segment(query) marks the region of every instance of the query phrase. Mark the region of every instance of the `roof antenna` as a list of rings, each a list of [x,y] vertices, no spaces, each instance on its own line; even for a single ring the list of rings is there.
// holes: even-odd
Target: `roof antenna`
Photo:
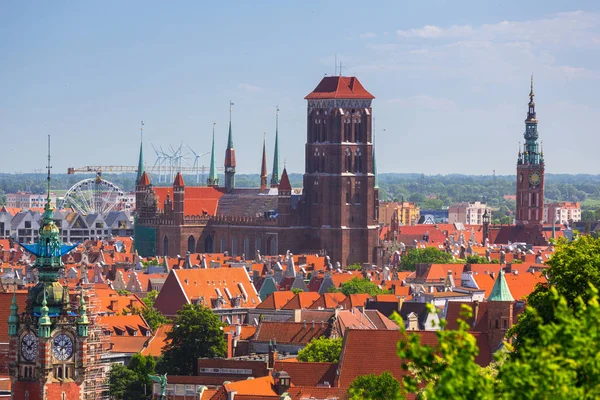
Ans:
[[[340,60],[339,69],[339,75],[341,78],[342,74],[342,63]]]
[[[47,174],[47,197],[49,200],[50,196],[50,187],[51,175],[50,171],[52,167],[51,166],[51,159],[50,148],[51,150],[50,143],[50,134],[48,134],[48,155]]]
[[[338,75],[337,74],[337,53],[335,53],[334,69],[334,76]]]

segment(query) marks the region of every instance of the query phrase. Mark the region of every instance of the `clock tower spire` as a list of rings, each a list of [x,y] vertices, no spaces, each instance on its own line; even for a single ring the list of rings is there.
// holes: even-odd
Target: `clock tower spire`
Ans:
[[[545,168],[543,156],[538,140],[539,136],[537,128],[538,126],[538,121],[535,108],[533,82],[533,76],[531,76],[531,81],[527,117],[525,121],[525,131],[524,135],[525,141],[523,149],[519,149],[517,165],[516,221],[517,225],[541,225],[543,221],[544,197],[544,178]]]

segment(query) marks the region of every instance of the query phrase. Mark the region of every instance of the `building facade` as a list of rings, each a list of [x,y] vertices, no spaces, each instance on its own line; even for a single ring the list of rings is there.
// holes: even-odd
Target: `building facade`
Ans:
[[[6,194],[6,203],[7,207],[16,208],[23,208],[27,209],[34,208],[38,208],[40,209],[44,207],[46,199],[46,194],[36,194],[25,192],[18,192],[16,193],[10,193]],[[56,203],[57,199],[55,194],[51,192],[50,198],[52,202]]]
[[[227,252],[232,255],[253,256],[258,250],[263,254],[281,254],[289,250],[295,253],[325,253],[342,264],[360,262],[375,262],[378,243],[378,224],[379,202],[372,139],[372,96],[355,77],[332,76],[324,78],[307,97],[307,138],[305,148],[305,170],[302,189],[292,189],[285,168],[279,176],[278,128],[270,189],[266,187],[263,176],[261,189],[235,189],[235,151],[233,147],[233,134],[230,120],[224,166],[226,172],[225,187],[219,187],[216,175],[212,173],[215,162],[213,150],[211,162],[211,173],[205,187],[186,186],[182,176],[178,173],[172,188],[153,187],[147,175],[142,173],[136,189],[137,216],[135,240],[137,250],[143,255],[181,255],[187,252]]]
[[[565,224],[571,224],[575,222],[581,221],[581,210],[579,202],[565,202],[557,202],[546,204],[544,206],[544,222],[551,224],[553,222],[560,225]]]
[[[448,223],[461,223],[469,225],[479,225],[483,224],[483,216],[486,212],[491,216],[491,208],[485,203],[477,201],[475,202],[470,202],[456,203],[449,207],[448,214]]]
[[[420,207],[413,202],[384,202],[380,203],[379,212],[379,223],[383,225],[390,225],[393,215],[397,214],[396,216],[401,225],[406,226],[414,225],[418,223],[420,216]]]

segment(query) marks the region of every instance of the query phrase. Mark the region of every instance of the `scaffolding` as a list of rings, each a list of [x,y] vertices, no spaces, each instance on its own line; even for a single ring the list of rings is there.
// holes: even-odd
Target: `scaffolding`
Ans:
[[[109,359],[101,357],[109,348],[109,337],[105,333],[105,326],[102,324],[98,314],[101,309],[100,301],[97,296],[92,284],[85,284],[83,285],[87,299],[87,310],[89,322],[87,345],[87,358],[85,362],[85,378],[83,396],[84,400],[109,400],[109,388],[108,381],[111,364]]]

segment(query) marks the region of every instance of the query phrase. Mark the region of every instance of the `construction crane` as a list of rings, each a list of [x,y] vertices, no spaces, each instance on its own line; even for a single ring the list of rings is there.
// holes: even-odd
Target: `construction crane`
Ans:
[[[196,175],[198,183],[200,174],[204,174],[209,171],[209,167],[203,165],[185,166],[177,167],[174,172],[168,165],[160,165],[156,164],[151,167],[146,167],[146,171],[150,174],[156,174],[160,176],[172,175],[171,180],[176,172],[180,172],[183,174],[192,174]],[[137,166],[85,166],[81,167],[69,167],[67,171],[68,175],[79,173],[93,173],[98,174],[110,172],[115,173],[133,173],[137,172]],[[217,167],[217,171],[222,172],[225,167]]]

